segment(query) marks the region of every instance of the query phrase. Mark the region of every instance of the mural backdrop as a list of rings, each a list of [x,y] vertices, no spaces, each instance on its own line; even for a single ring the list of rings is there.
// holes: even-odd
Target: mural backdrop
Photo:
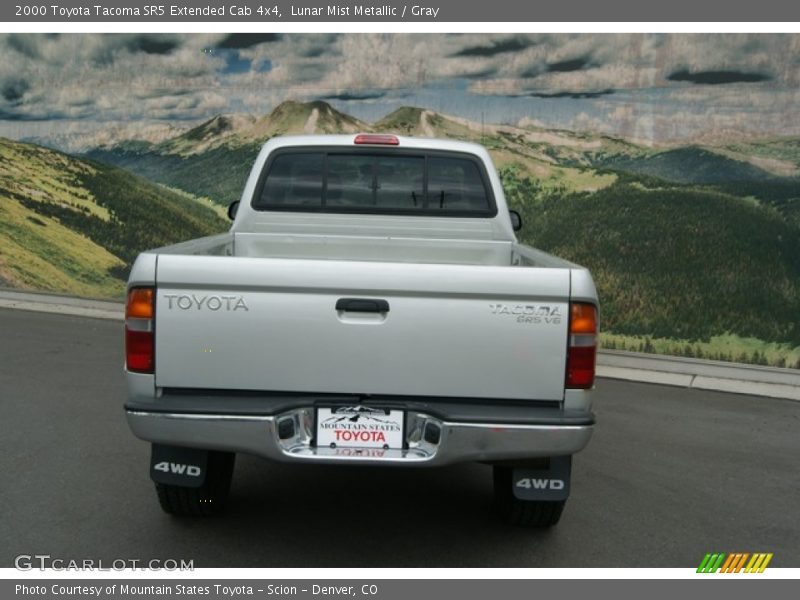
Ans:
[[[509,201],[524,217],[523,241],[591,267],[601,294],[604,346],[800,368],[800,36],[777,34],[235,34],[141,35],[5,34],[0,45],[0,286],[58,291],[84,296],[121,297],[129,264],[142,249],[225,230],[224,207],[238,197],[258,147],[271,136],[287,133],[378,131],[473,140],[488,146],[500,170]]]

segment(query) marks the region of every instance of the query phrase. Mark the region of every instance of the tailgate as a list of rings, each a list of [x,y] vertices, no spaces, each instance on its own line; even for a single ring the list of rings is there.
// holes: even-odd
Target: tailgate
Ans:
[[[569,269],[223,257],[159,255],[157,269],[156,342],[156,385],[164,387],[442,397],[559,400],[563,399],[570,276]]]

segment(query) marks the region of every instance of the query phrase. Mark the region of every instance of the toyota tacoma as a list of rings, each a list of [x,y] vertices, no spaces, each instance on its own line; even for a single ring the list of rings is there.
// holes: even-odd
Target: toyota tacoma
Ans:
[[[228,209],[233,222],[229,232],[141,253],[133,265],[128,284],[125,327],[128,424],[136,436],[152,444],[150,472],[163,510],[173,514],[204,515],[221,512],[228,496],[236,452],[291,463],[432,467],[475,461],[492,466],[495,504],[503,519],[514,524],[547,527],[558,522],[570,490],[571,457],[587,445],[593,430],[592,396],[597,342],[597,293],[587,269],[517,242],[521,216],[507,207],[501,183],[485,147],[471,143],[376,134],[274,137],[262,147],[240,199]]]

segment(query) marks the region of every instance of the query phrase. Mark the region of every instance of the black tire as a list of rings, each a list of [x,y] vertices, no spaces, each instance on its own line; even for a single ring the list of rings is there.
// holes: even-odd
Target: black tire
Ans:
[[[559,522],[566,500],[556,501],[543,501],[521,500],[514,496],[512,485],[512,468],[504,466],[494,466],[493,471],[495,508],[500,517],[508,524],[527,527],[544,528],[554,526]]]
[[[205,480],[202,486],[194,488],[155,483],[156,492],[161,507],[166,513],[177,516],[212,516],[220,514],[224,511],[228,498],[235,460],[235,453],[213,451],[209,453]]]

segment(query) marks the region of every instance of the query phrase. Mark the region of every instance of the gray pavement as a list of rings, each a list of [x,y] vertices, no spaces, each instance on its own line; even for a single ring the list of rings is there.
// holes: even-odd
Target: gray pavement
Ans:
[[[242,455],[238,458],[228,515],[208,520],[178,520],[160,512],[147,472],[149,448],[129,433],[123,417],[124,386],[121,322],[0,308],[0,470],[5,478],[0,490],[0,529],[3,539],[0,567],[12,566],[16,554],[46,554],[65,559],[193,559],[196,567],[581,567],[693,567],[709,551],[775,552],[771,567],[800,567],[800,435],[800,405],[791,401],[612,380],[599,380],[596,407],[598,424],[593,441],[574,461],[572,494],[559,526],[546,532],[513,529],[498,522],[491,512],[491,471],[484,465],[464,465],[435,470],[382,470],[373,468],[281,465]]]

